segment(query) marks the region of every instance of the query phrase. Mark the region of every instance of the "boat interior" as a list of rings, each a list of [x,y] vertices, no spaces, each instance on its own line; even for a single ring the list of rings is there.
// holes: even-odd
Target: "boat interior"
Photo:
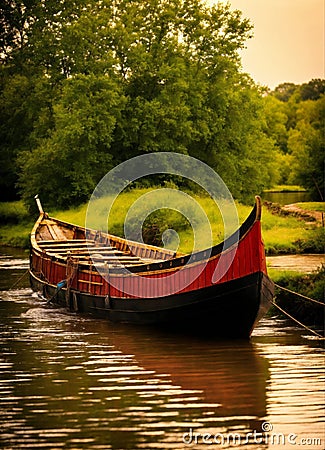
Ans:
[[[121,238],[93,230],[89,230],[50,218],[45,215],[39,223],[35,233],[35,237],[36,243],[41,252],[53,257],[64,260],[72,257],[83,263],[92,262],[107,264],[112,267],[131,266],[162,261],[175,257],[175,252],[167,249],[152,246],[141,243],[131,242]]]

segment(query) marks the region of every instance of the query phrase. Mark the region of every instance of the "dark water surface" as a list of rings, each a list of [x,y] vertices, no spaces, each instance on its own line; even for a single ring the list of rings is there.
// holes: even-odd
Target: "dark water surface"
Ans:
[[[26,275],[13,290],[7,290],[26,273],[27,265],[22,254],[7,259],[2,255],[0,272],[0,449],[167,449],[208,448],[283,449],[298,448],[323,449],[325,445],[324,424],[324,354],[320,342],[307,336],[308,332],[299,330],[286,322],[273,319],[264,319],[254,333],[251,342],[206,340],[165,334],[145,328],[113,324],[74,314],[48,305],[29,289]]]
[[[312,201],[311,195],[309,192],[303,191],[295,191],[297,192],[291,191],[293,192],[264,192],[262,193],[262,197],[263,201],[269,201],[274,203],[278,203],[282,205],[290,204],[300,202],[305,202]]]

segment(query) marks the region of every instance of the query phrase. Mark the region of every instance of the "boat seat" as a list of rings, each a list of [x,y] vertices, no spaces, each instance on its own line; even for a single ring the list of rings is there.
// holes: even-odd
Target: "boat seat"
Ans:
[[[61,245],[82,244],[94,244],[95,242],[94,240],[78,239],[61,239],[59,240],[43,240],[38,242],[39,247],[40,246],[54,245],[56,246]]]
[[[98,248],[94,247],[91,249],[72,249],[70,252],[65,249],[46,248],[46,253],[50,255],[67,256],[69,252],[69,255],[75,257],[79,257],[90,255],[98,254],[104,256],[102,257],[113,255],[117,255],[115,256],[121,255],[128,256],[126,253],[118,251],[119,250],[113,249],[99,250]]]

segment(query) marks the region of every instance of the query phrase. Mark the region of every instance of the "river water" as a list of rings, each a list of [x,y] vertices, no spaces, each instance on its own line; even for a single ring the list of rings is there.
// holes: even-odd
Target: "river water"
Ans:
[[[305,191],[300,192],[298,191],[293,191],[291,192],[263,192],[262,195],[262,199],[268,201],[275,203],[278,203],[282,205],[290,204],[300,202],[305,202],[312,201],[312,197],[310,193]]]
[[[184,337],[126,325],[118,325],[78,315],[48,305],[29,289],[26,271],[28,264],[25,254],[0,256],[0,449],[88,449],[165,449],[244,448],[249,450],[298,448],[323,449],[325,445],[324,412],[324,354],[321,343],[288,322],[273,318],[264,319],[254,332],[250,342],[203,339]]]

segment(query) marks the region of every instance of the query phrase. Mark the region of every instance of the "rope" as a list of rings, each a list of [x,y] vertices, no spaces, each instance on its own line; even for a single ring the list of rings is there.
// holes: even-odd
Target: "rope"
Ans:
[[[310,298],[306,296],[291,290],[283,287],[275,283],[275,286],[278,288],[283,290],[300,297],[315,303],[324,307],[325,305],[325,304],[321,302],[314,299]]]
[[[55,298],[59,292],[66,284],[66,280],[61,280],[63,281],[60,281],[57,285],[55,292],[52,296],[52,297],[49,298],[46,303],[48,304],[52,302]]]
[[[325,340],[325,338],[321,335],[315,331],[305,325],[292,316],[284,310],[277,304],[272,300],[271,303],[280,310],[280,311],[291,319],[298,324],[316,336],[317,336],[317,338],[321,340]]]
[[[72,284],[76,275],[78,271],[78,260],[74,258],[68,253],[67,259],[66,274],[67,278],[66,279],[66,291],[65,296],[66,300],[66,304],[71,310],[70,292]]]
[[[20,278],[13,283],[13,285],[8,289],[11,290],[25,277],[28,272],[29,274],[29,269],[27,269]]]

